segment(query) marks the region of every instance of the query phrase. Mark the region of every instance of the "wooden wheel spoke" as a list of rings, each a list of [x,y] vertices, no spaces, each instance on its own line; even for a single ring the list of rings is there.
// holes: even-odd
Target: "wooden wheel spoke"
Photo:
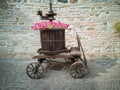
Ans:
[[[35,78],[35,73],[33,73],[33,77]]]
[[[31,78],[35,79],[39,79],[41,77],[37,74],[39,73],[33,73],[32,75],[33,77]]]
[[[43,70],[39,70],[38,73],[43,73],[44,71]]]
[[[28,69],[28,72],[33,72],[32,70],[30,71]]]
[[[81,74],[81,69],[77,69],[76,73],[77,72],[79,74]]]
[[[77,73],[81,73],[81,70],[79,69],[76,70]]]
[[[72,74],[77,73],[74,71],[69,72]]]
[[[71,72],[71,76],[75,76],[76,72],[72,73]]]
[[[38,73],[35,74],[39,77],[40,77]]]
[[[31,62],[30,66],[31,65],[33,69],[35,68],[33,64]]]
[[[81,73],[84,74],[85,74],[86,70],[85,69],[81,69]]]
[[[75,76],[76,79],[79,75],[76,71]]]
[[[35,73],[31,72],[30,74],[33,75]]]
[[[29,66],[28,67],[30,69],[34,69]]]

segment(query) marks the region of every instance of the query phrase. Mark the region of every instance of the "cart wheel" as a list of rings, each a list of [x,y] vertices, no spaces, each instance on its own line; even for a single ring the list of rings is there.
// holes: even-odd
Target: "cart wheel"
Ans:
[[[40,64],[37,62],[35,63],[31,63],[27,66],[26,71],[27,74],[30,78],[35,79],[40,79],[42,76],[44,72],[44,67]]]
[[[70,73],[73,78],[82,78],[85,74],[85,70],[83,64],[79,62],[77,62],[73,63],[70,67]]]

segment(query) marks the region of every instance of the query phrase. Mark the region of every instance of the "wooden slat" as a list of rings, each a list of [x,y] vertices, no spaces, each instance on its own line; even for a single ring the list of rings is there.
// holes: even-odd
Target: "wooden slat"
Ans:
[[[40,34],[41,38],[41,42],[42,50],[47,52],[50,51],[56,51],[54,52],[65,49],[65,30],[57,29],[59,30],[53,29],[47,29],[45,30],[40,30],[41,36]]]

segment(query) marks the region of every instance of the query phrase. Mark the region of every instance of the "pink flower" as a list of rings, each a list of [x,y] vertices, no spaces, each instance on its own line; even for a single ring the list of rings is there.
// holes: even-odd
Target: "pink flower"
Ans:
[[[68,28],[69,30],[68,26],[69,28],[69,24],[65,24],[59,21],[43,21],[41,22],[36,22],[31,28],[35,30],[43,29],[50,28],[62,28],[67,29]]]

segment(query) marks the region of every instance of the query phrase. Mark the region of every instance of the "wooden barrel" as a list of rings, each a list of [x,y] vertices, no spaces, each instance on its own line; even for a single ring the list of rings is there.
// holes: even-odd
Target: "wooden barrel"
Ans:
[[[42,53],[47,54],[59,54],[57,53],[62,52],[66,50],[65,45],[65,29],[56,29],[52,28],[54,29],[48,29],[40,30],[41,44],[41,48],[42,46],[41,51]]]

